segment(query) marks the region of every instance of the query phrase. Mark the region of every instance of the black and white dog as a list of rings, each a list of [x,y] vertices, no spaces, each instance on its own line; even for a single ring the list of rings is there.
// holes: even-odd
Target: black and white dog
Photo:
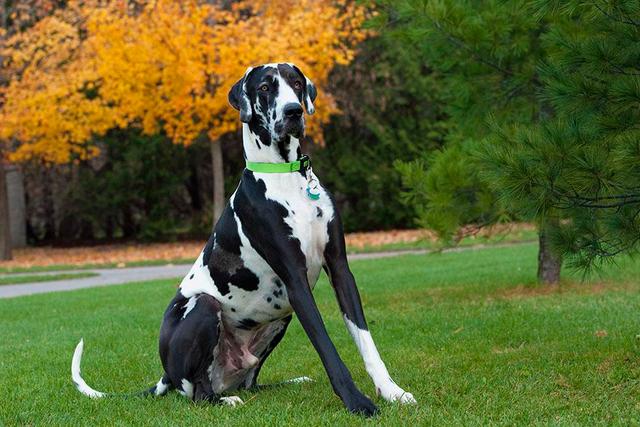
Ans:
[[[414,398],[393,381],[380,357],[367,326],[355,280],[348,266],[341,220],[331,195],[319,184],[306,159],[301,154],[299,140],[304,134],[303,104],[308,114],[313,114],[316,90],[312,82],[294,65],[282,63],[250,67],[229,93],[229,103],[239,111],[243,127],[243,146],[248,168],[244,170],[240,183],[225,209],[203,251],[180,285],[178,292],[166,310],[160,333],[159,350],[165,373],[148,394],[163,395],[173,388],[189,398],[236,405],[243,402],[238,396],[222,397],[224,393],[240,388],[255,388],[260,370],[266,359],[283,337],[294,311],[319,355],[335,392],[351,412],[373,415],[377,407],[359,391],[330,339],[311,292],[323,267],[326,271],[336,295],[347,328],[354,340],[378,394],[388,401],[415,403]],[[79,391],[91,397],[101,397],[105,394],[92,389],[80,376],[80,364],[83,348],[82,340],[76,348],[72,363],[72,377]],[[275,163],[291,165],[291,170],[285,172],[269,170]],[[304,377],[292,381],[308,380]]]

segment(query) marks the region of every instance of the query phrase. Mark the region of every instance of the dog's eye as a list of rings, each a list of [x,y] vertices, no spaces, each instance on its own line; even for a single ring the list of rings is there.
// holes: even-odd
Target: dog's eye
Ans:
[[[301,89],[302,87],[302,83],[300,81],[296,81],[294,84],[295,89]]]
[[[266,84],[262,84],[264,85],[261,85],[259,89],[264,92],[268,91],[269,90],[269,86]]]

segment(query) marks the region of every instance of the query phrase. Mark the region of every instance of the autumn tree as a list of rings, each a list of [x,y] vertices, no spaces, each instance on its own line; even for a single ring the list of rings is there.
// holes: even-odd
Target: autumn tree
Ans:
[[[295,62],[312,78],[320,90],[318,114],[309,122],[309,131],[316,141],[322,142],[321,126],[337,110],[331,95],[323,91],[331,68],[337,63],[347,63],[353,57],[353,46],[366,35],[359,28],[364,18],[364,10],[346,1],[301,1],[297,2],[239,1],[227,6],[192,0],[188,1],[152,0],[144,2],[116,1],[92,4],[74,2],[10,44],[8,51],[12,66],[26,68],[21,77],[12,81],[5,94],[6,102],[0,116],[3,126],[0,130],[0,139],[20,141],[11,157],[16,160],[40,158],[50,162],[65,162],[94,155],[97,149],[91,143],[94,138],[113,128],[139,127],[146,134],[166,133],[175,143],[188,145],[200,137],[210,140],[214,175],[214,216],[218,216],[224,204],[221,148],[218,142],[221,135],[239,129],[238,114],[227,105],[227,91],[249,66],[260,63],[280,61]]]
[[[19,76],[21,69],[13,67],[6,67],[7,59],[7,42],[17,34],[33,25],[43,18],[49,15],[62,5],[63,1],[47,0],[6,0],[0,7],[0,107],[3,103],[3,90],[10,81]],[[9,211],[9,202],[6,185],[6,175],[5,168],[7,148],[0,139],[0,260],[12,259]]]

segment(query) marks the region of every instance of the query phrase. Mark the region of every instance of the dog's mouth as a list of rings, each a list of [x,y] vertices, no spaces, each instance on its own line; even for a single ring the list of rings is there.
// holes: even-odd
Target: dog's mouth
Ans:
[[[297,119],[286,119],[275,126],[276,133],[282,138],[287,136],[291,136],[298,139],[304,137],[305,127],[304,120],[302,117]]]

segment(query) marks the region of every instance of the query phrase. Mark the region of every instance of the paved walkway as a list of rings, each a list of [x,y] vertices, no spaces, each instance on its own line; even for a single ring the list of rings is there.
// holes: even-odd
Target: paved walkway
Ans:
[[[174,265],[101,269],[76,270],[35,273],[21,273],[25,274],[50,274],[75,273],[79,271],[96,273],[98,275],[86,278],[8,285],[0,285],[0,298],[9,298],[34,294],[63,291],[70,291],[85,288],[98,287],[153,280],[174,278],[179,281],[189,270],[192,264],[184,264],[182,265]],[[349,255],[349,260],[386,258],[410,254],[425,254],[432,251],[425,249],[420,250],[408,250],[355,254]],[[474,245],[476,246],[460,247],[445,249],[444,252],[456,252],[466,250],[483,249],[488,245]],[[493,244],[492,247],[509,246],[514,244]]]
[[[50,281],[0,286],[0,298],[7,298],[42,293],[62,291],[68,291],[86,288],[122,284],[132,282],[138,282],[159,279],[177,278],[185,275],[188,271],[191,265],[168,265],[166,266],[132,267],[124,268],[60,271],[50,272],[50,274],[75,273],[79,271],[84,272],[92,272],[98,274],[97,276],[77,279],[71,279],[55,281]],[[44,273],[22,273],[25,274],[46,274]]]

